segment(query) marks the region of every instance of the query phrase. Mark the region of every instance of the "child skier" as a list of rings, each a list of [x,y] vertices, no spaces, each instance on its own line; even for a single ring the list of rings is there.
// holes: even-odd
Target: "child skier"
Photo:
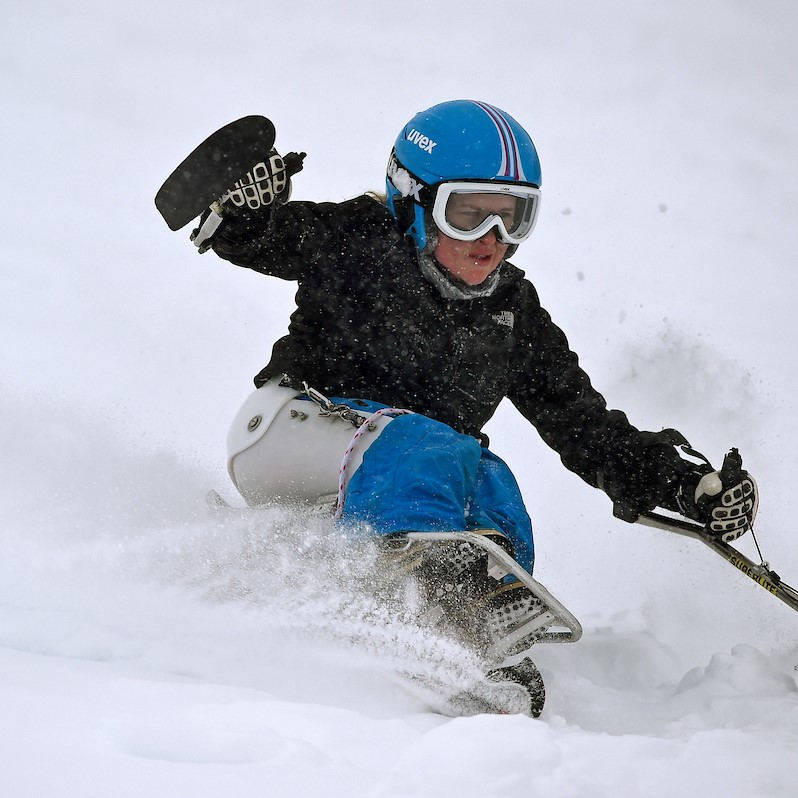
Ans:
[[[259,390],[293,389],[292,398],[308,388],[332,406],[349,408],[361,418],[381,416],[378,430],[338,498],[340,523],[370,529],[377,537],[405,532],[480,530],[505,541],[519,563],[531,573],[534,557],[532,526],[515,480],[506,464],[490,449],[482,429],[505,396],[561,457],[563,464],[613,501],[615,515],[629,522],[658,506],[699,521],[724,540],[732,540],[751,529],[758,505],[755,481],[745,472],[720,471],[681,457],[688,443],[676,430],[640,431],[619,410],[610,410],[577,361],[564,335],[541,305],[532,283],[508,259],[533,232],[540,210],[541,168],[532,138],[508,113],[482,102],[461,100],[442,103],[416,115],[400,132],[388,162],[385,198],[366,195],[341,203],[288,202],[291,176],[301,169],[301,156],[271,154],[248,184],[228,194],[214,214],[206,212],[193,236],[196,245],[240,266],[299,283],[288,334],[275,343],[270,361],[254,380]],[[270,498],[267,484],[247,498]]]

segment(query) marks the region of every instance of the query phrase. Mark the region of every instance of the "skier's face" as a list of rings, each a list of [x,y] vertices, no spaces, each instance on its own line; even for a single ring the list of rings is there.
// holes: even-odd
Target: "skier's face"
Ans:
[[[508,244],[500,243],[494,227],[479,238],[472,241],[464,241],[448,236],[438,229],[438,243],[434,253],[437,260],[451,275],[470,286],[481,285],[500,264],[508,248]],[[446,205],[446,222],[456,229],[465,231],[474,230],[485,220],[493,216],[500,217],[507,227],[511,227],[516,211],[516,201],[515,197],[488,193],[451,194]]]
[[[462,241],[451,238],[438,231],[437,236],[437,244],[434,254],[437,261],[452,276],[470,286],[480,285],[498,268],[507,251],[509,245],[499,242],[494,230],[490,230],[482,237],[473,241]]]

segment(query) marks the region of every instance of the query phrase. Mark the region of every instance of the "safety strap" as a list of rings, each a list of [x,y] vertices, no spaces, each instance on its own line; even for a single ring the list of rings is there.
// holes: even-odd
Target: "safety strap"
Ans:
[[[303,382],[303,393],[318,406],[322,415],[337,415],[355,426],[357,430],[345,451],[339,472],[338,492],[336,506],[334,512],[334,517],[337,521],[343,512],[346,490],[348,485],[351,460],[364,434],[377,430],[376,422],[380,417],[387,416],[394,417],[413,413],[413,411],[399,408],[383,408],[365,418],[349,406],[344,404],[336,404],[322,393]]]
[[[376,422],[380,417],[387,416],[394,417],[413,413],[413,411],[397,408],[382,408],[366,418],[357,430],[344,454],[339,473],[339,481],[337,501],[334,516],[337,521],[343,513],[347,486],[349,481],[349,467],[353,456],[363,435],[376,429]]]

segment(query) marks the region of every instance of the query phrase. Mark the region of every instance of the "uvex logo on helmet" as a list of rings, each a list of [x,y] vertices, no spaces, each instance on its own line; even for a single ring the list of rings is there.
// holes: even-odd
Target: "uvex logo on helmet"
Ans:
[[[438,143],[414,129],[412,129],[406,134],[405,139],[416,145],[420,148],[431,154],[433,149]]]

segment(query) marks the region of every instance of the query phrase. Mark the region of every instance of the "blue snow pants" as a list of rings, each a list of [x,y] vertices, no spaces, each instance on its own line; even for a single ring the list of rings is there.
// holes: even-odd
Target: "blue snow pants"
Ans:
[[[378,536],[401,532],[460,531],[474,529],[495,529],[504,533],[513,544],[517,561],[530,573],[533,567],[534,551],[532,526],[515,478],[506,463],[471,436],[459,433],[447,425],[419,414],[408,414],[394,418],[365,452],[362,464],[350,478],[340,521],[344,524],[367,524]],[[335,402],[346,404],[367,415],[385,406],[377,403],[335,398]]]

